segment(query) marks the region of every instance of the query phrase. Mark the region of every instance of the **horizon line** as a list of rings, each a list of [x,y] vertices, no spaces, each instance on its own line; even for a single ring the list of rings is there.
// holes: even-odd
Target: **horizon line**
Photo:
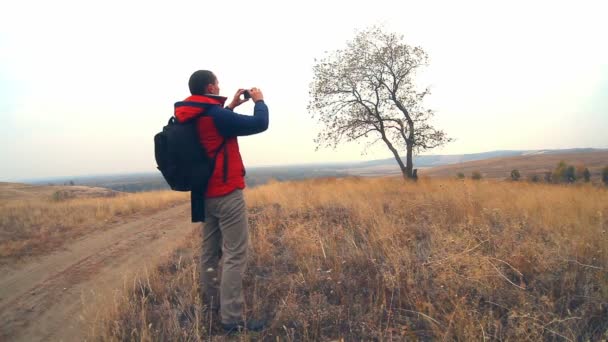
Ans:
[[[32,182],[36,182],[75,178],[102,177],[129,176],[140,175],[149,175],[156,174],[157,170],[151,169],[148,171],[133,171],[110,173],[82,174],[78,175],[50,176],[46,176],[30,178],[24,178],[9,180],[0,180],[0,182],[7,182],[11,183],[20,182],[25,183]],[[575,148],[552,149],[503,149],[480,152],[453,154],[431,154],[413,155],[417,157],[425,156],[429,157],[438,156],[461,156],[501,152],[528,152],[551,151],[586,150],[608,150],[608,147],[573,147]],[[343,165],[364,163],[394,159],[394,157],[389,157],[370,160],[316,162],[309,163],[260,165],[251,166],[247,169],[268,168],[292,167],[311,166],[336,165]]]

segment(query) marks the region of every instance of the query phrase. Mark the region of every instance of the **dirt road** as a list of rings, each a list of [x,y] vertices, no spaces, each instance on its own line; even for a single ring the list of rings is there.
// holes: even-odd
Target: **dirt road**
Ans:
[[[153,268],[159,260],[176,248],[198,225],[190,223],[190,211],[189,204],[182,204],[147,216],[133,217],[128,221],[112,225],[108,229],[90,234],[66,246],[60,251],[20,265],[0,268],[0,341],[81,341],[85,336],[95,313],[96,301],[112,302],[113,296],[120,293],[133,277]]]

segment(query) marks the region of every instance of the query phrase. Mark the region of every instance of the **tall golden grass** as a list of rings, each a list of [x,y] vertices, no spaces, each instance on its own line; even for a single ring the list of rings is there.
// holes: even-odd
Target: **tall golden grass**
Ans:
[[[268,318],[269,328],[260,333],[246,333],[242,337],[247,340],[405,340],[462,340],[549,341],[600,340],[608,337],[608,191],[600,188],[480,181],[435,180],[406,183],[399,179],[332,179],[270,184],[245,192],[250,214],[251,257],[245,280],[247,317]],[[137,281],[97,318],[91,337],[102,340],[141,340],[150,341],[223,339],[215,315],[205,310],[199,299],[197,267],[200,241],[194,238],[172,259],[148,276]]]
[[[185,203],[188,199],[187,194],[168,191],[144,192],[143,193],[125,194],[113,197],[89,198],[74,198],[63,200],[58,200],[52,197],[0,201],[0,262],[5,262],[10,259],[30,255],[39,255],[52,250],[63,244],[66,240],[78,237],[96,229],[102,229],[122,217],[141,212],[148,213],[178,203]]]

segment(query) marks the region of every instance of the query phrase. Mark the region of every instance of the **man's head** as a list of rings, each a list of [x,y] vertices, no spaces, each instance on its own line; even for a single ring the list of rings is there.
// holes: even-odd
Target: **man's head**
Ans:
[[[201,95],[208,94],[219,95],[219,83],[217,78],[211,71],[205,70],[198,70],[192,74],[189,80],[189,88],[192,95]]]

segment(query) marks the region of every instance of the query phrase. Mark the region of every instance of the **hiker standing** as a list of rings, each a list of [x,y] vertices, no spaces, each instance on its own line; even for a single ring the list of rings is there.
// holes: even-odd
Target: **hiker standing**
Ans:
[[[213,310],[219,310],[222,326],[227,332],[245,329],[256,331],[264,328],[260,322],[245,321],[243,315],[244,300],[242,282],[248,255],[248,226],[246,206],[243,195],[245,170],[239,149],[237,137],[255,134],[265,131],[268,127],[268,108],[265,103],[261,90],[254,88],[248,90],[239,89],[229,104],[224,107],[226,98],[219,96],[220,91],[218,79],[211,71],[200,70],[193,73],[189,80],[190,97],[175,104],[175,117],[181,122],[202,114],[196,124],[200,141],[211,159],[215,156],[215,166],[211,175],[206,192],[197,199],[197,193],[192,193],[192,221],[204,221],[202,229],[202,240],[201,281],[204,303]],[[255,102],[253,116],[243,115],[232,112],[237,107],[250,99]],[[220,257],[222,261],[222,274],[218,272]]]

